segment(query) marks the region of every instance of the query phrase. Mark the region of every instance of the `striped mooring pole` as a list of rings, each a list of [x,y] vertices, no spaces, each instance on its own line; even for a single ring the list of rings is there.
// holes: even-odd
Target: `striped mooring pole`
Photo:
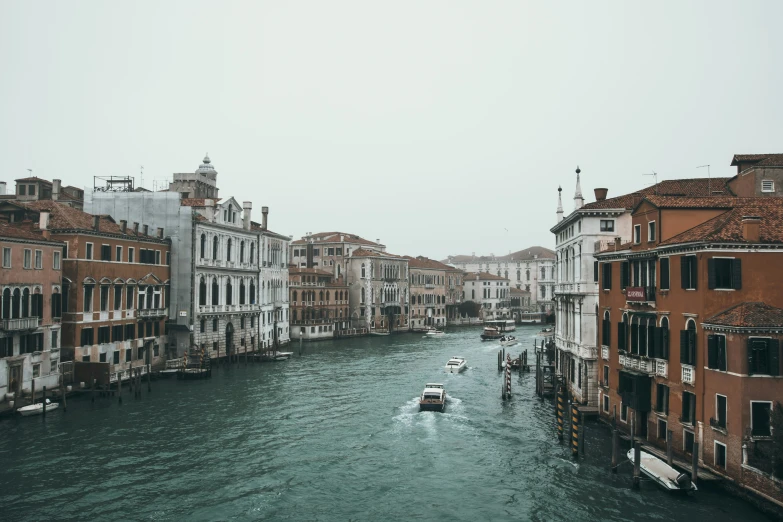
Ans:
[[[507,354],[505,379],[506,389],[506,394],[507,398],[511,399],[511,361],[510,354],[511,353]]]
[[[557,391],[556,402],[557,400],[557,435],[559,440],[562,441],[564,437],[564,412],[565,408],[564,403],[564,395],[561,387]]]
[[[578,457],[579,447],[578,443],[579,439],[579,432],[581,429],[579,422],[579,415],[578,406],[575,400],[571,407],[571,416],[572,432],[571,449],[573,457]]]

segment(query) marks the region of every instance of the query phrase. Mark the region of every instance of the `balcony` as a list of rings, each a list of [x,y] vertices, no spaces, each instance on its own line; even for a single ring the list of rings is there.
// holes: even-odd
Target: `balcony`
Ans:
[[[710,426],[714,429],[718,430],[725,433],[727,430],[727,423],[725,419],[720,419],[710,418],[709,420]]]
[[[2,328],[6,331],[15,331],[30,330],[38,328],[40,321],[40,317],[29,317],[25,318],[2,319]]]
[[[425,287],[425,289],[434,289],[435,287],[435,285],[431,283],[428,283],[424,285]]]
[[[603,359],[608,361],[609,359],[609,347],[605,346],[602,346],[601,350],[602,356]]]
[[[138,317],[143,318],[157,317],[161,317],[167,315],[167,309],[163,308],[149,308],[145,309],[138,309]]]
[[[557,284],[555,286],[555,294],[578,295],[585,295],[589,293],[594,292],[597,285],[597,283],[592,282],[588,283],[585,281],[577,281],[573,282],[569,282]]]
[[[619,357],[619,361],[620,365],[628,369],[648,374],[652,374],[655,373],[655,361],[649,359],[645,357],[641,357],[636,355],[620,354]]]
[[[655,360],[655,374],[664,378],[668,378],[668,362],[663,360]]]
[[[687,384],[694,385],[695,383],[695,372],[694,367],[686,365],[681,365],[681,380],[683,384]]]

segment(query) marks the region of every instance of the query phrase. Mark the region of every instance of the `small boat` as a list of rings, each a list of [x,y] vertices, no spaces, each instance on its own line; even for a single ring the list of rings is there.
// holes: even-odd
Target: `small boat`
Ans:
[[[502,336],[499,340],[500,344],[505,347],[509,347],[518,344],[518,343],[517,339],[513,336]]]
[[[29,405],[18,409],[17,411],[23,416],[29,416],[41,414],[43,413],[43,403],[37,403],[35,404]],[[46,399],[46,408],[47,412],[58,408],[59,404],[51,402],[49,399]]]
[[[419,401],[420,411],[434,411],[443,412],[445,408],[446,398],[446,393],[442,383],[427,383]]]
[[[657,457],[647,452],[640,450],[640,471],[668,491],[697,491],[697,486],[693,484],[689,475],[684,473],[680,473],[665,462]],[[632,448],[628,451],[627,456],[632,464],[634,461],[634,449]]]
[[[377,329],[379,330],[370,330],[369,335],[376,336],[389,336],[390,332],[387,330],[381,330]]]
[[[481,340],[494,340],[499,339],[503,336],[496,327],[489,326],[484,328],[483,332],[481,335]]]
[[[432,328],[428,330],[427,330],[425,334],[426,337],[441,337],[445,335],[445,332]]]
[[[446,366],[446,372],[451,373],[459,373],[467,368],[465,358],[461,357],[452,357],[448,362]]]

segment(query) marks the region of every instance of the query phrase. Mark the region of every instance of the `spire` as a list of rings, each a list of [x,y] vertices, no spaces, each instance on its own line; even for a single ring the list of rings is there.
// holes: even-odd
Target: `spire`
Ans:
[[[562,187],[558,186],[558,198],[557,215],[557,219],[558,223],[562,221],[563,219],[563,211],[561,194],[562,192]]]
[[[575,194],[574,198],[575,210],[577,210],[584,206],[584,199],[582,195],[581,189],[580,178],[581,169],[577,166],[576,170],[577,178]]]

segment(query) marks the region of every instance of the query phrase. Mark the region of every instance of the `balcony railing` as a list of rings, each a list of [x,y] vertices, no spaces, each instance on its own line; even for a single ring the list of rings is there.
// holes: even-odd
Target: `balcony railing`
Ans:
[[[155,317],[162,316],[166,315],[166,308],[148,308],[146,309],[138,309],[138,317]]]
[[[709,422],[711,427],[717,429],[723,430],[725,431],[727,427],[727,423],[725,419],[720,419],[710,418]]]
[[[655,302],[656,298],[656,290],[654,286],[642,287],[629,287],[626,288],[626,301],[632,303],[637,302],[641,303],[650,302]]]
[[[681,381],[685,384],[689,384],[693,385],[695,382],[695,372],[693,366],[681,365]]]
[[[38,328],[40,321],[40,317],[29,317],[25,318],[3,319],[2,326],[3,330],[8,331],[30,330]]]
[[[668,362],[663,360],[655,360],[655,374],[662,377],[667,378],[668,376]]]
[[[602,357],[605,360],[609,360],[609,347],[603,345],[601,349]]]
[[[425,289],[434,289],[435,287],[435,285],[431,283],[426,283],[425,285]]]
[[[655,373],[656,366],[654,361],[644,357],[620,354],[619,357],[619,361],[620,365],[633,370],[649,374]]]

